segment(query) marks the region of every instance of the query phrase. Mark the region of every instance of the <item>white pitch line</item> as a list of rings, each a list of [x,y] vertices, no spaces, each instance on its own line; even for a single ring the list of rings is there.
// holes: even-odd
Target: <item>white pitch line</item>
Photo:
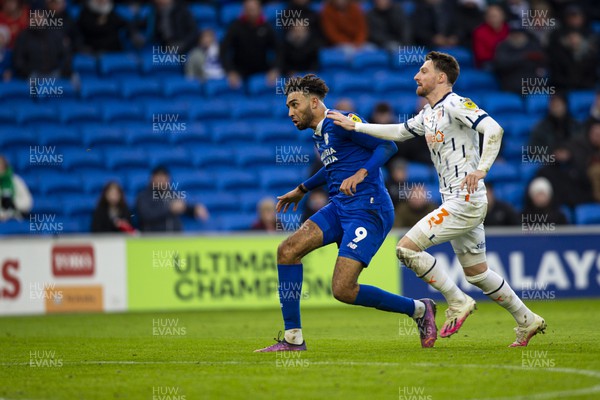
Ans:
[[[272,361],[194,361],[190,360],[184,361],[154,361],[102,360],[91,360],[89,361],[79,361],[67,362],[63,361],[63,365],[153,365],[157,364],[213,366],[218,365],[267,365],[272,364]],[[448,366],[455,368],[484,368],[503,369],[533,372],[548,372],[580,375],[600,379],[600,371],[571,368],[540,368],[505,365],[463,364],[454,364]],[[539,400],[569,397],[591,394],[600,393],[600,384],[591,387],[560,391],[503,397],[476,398],[471,400]],[[340,361],[312,361],[310,365],[356,366],[401,367],[412,366],[426,368],[437,367],[444,366],[436,363],[410,363],[408,364],[396,362]],[[29,366],[28,362],[0,363],[0,366]]]

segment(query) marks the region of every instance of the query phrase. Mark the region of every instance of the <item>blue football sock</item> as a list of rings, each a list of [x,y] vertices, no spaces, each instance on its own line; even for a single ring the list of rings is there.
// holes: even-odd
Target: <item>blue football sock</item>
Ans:
[[[303,268],[302,264],[284,265],[278,264],[279,287],[278,288],[282,313],[286,330],[292,329],[301,328],[300,307],[300,302],[303,278]]]
[[[359,291],[354,302],[355,305],[359,305],[367,307],[372,307],[380,310],[401,313],[411,316],[414,314],[415,308],[415,304],[413,299],[394,294],[373,286],[365,285],[359,285]]]

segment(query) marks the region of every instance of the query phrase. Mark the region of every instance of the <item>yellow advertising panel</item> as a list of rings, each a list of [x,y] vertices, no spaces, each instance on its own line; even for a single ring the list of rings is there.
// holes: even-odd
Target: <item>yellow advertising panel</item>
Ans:
[[[126,252],[127,256],[128,308],[133,311],[142,310],[203,309],[278,307],[278,283],[276,254],[278,245],[286,237],[281,235],[255,236],[186,237],[178,238],[132,238],[127,240]],[[319,306],[339,304],[331,295],[331,279],[338,249],[334,244],[315,251],[304,258],[304,278],[301,301],[302,307]],[[361,275],[360,282],[377,286],[399,294],[399,268],[395,253],[396,238],[391,237],[386,240],[368,268]]]

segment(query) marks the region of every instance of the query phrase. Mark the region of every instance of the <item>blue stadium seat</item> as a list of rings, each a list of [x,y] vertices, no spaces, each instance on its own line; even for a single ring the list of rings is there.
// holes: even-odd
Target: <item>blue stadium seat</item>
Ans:
[[[491,116],[503,127],[505,137],[514,137],[529,138],[532,129],[539,120],[538,116],[533,116],[527,113],[511,113],[507,114],[503,113],[496,116]],[[510,140],[509,138],[504,140]]]
[[[528,141],[528,137],[518,136],[510,136],[502,141],[501,150],[501,155],[508,161],[520,163],[522,162],[523,150],[525,146],[527,146]],[[494,168],[496,164],[495,162]]]
[[[143,147],[152,144],[157,144],[160,146],[168,146],[172,132],[169,132],[157,130],[153,130],[151,123],[139,122],[137,123],[133,123],[123,127],[123,133],[128,144],[134,147]]]
[[[529,163],[521,163],[520,170],[520,179],[522,183],[529,183],[534,177],[539,169],[540,169],[541,165],[537,164]]]
[[[420,66],[424,61],[428,50],[425,46],[403,45],[405,46],[400,46],[397,52],[392,53],[391,59],[391,63],[395,70],[398,70],[405,73],[415,74]]]
[[[600,224],[600,204],[592,203],[594,204],[583,204],[575,207],[575,222],[579,225],[583,225]]]
[[[163,95],[166,97],[177,97],[182,96],[188,94],[201,96],[203,92],[201,83],[196,79],[191,79],[184,77],[173,78],[165,79],[163,85]]]
[[[51,102],[58,98],[62,100],[69,99],[74,99],[77,97],[77,93],[71,81],[66,79],[46,78],[41,78],[40,82],[32,86],[32,94],[37,101],[46,103]]]
[[[507,163],[495,162],[493,166],[490,170],[486,178],[487,181],[495,183],[500,182],[516,182],[520,180],[519,169],[512,164]]]
[[[171,135],[171,142],[175,144],[181,145],[196,144],[204,144],[210,141],[210,139],[207,130],[207,125],[203,123],[199,122],[190,122],[186,122],[185,130],[179,133]]]
[[[78,130],[71,127],[46,127],[44,128],[38,128],[35,133],[39,139],[41,145],[49,145],[62,146],[77,145],[81,146],[83,142],[81,134]]]
[[[224,119],[230,119],[231,109],[229,102],[218,99],[207,101],[203,99],[195,103],[191,103],[189,109],[189,118],[193,120],[197,120],[201,122],[214,121],[221,121]]]
[[[99,61],[99,70],[102,76],[109,76],[113,78],[134,76],[138,74],[140,61],[136,55],[128,53],[107,53],[100,56]]]
[[[565,215],[567,222],[567,224],[574,224],[575,222],[574,210],[569,207],[565,205],[561,205],[560,207],[560,211]]]
[[[457,60],[461,68],[461,75],[463,70],[463,69],[474,68],[474,59],[473,54],[471,50],[467,48],[458,46],[452,47],[445,47],[436,49],[436,50],[444,52],[454,56]]]
[[[63,203],[62,199],[58,196],[39,196],[34,199],[33,206],[31,213],[36,214],[53,214],[57,215],[63,213]]]
[[[84,54],[78,53],[73,56],[72,62],[72,66],[73,70],[79,74],[83,81],[88,78],[97,76],[97,60],[95,56]],[[72,3],[69,8],[73,7]]]
[[[274,167],[276,160],[276,151],[274,146],[254,145],[236,149],[235,154],[235,160],[240,167],[249,167],[270,165]]]
[[[342,50],[335,48],[322,48],[319,53],[319,60],[321,69],[326,71],[329,70],[334,70],[338,71],[351,69],[351,59],[350,55]]]
[[[150,96],[158,97],[162,97],[162,87],[159,81],[150,79],[147,77],[143,79],[130,79],[124,80],[120,82],[121,92],[121,97],[128,99],[142,97],[146,98]]]
[[[272,3],[268,3],[263,6],[263,13],[267,21],[271,22],[274,27],[281,27],[281,22],[279,26],[273,23],[277,21],[278,12],[280,13],[288,8],[287,4],[283,2],[276,2]]]
[[[219,225],[223,231],[231,231],[250,230],[252,225],[256,219],[256,216],[253,212],[252,214],[246,213],[234,213],[221,217],[219,221]]]
[[[514,93],[502,92],[494,92],[485,96],[484,103],[481,107],[493,117],[499,113],[523,113],[525,109],[523,102],[520,96]]]
[[[221,18],[220,18],[222,26],[228,26],[232,21],[236,19],[241,15],[242,9],[242,5],[237,3],[227,4],[221,8]]]
[[[586,91],[574,91],[568,94],[568,98],[569,102],[569,109],[573,115],[577,117],[581,116],[585,116],[589,115],[590,109],[595,100],[596,96],[595,92],[591,90]]]
[[[151,169],[160,165],[175,166],[193,166],[193,161],[189,153],[186,148],[182,147],[168,147],[161,152],[153,153],[149,154],[150,158],[150,163]]]
[[[29,146],[34,146],[39,145],[39,141],[36,135],[29,129],[13,127],[11,128],[6,128],[0,129],[0,148],[3,152],[8,151],[29,150]]]
[[[494,185],[494,189],[495,197],[512,205],[520,211],[521,206],[523,203],[525,194],[526,186],[524,183],[520,182],[518,183],[498,183]]]
[[[469,92],[471,90],[486,91],[488,92],[497,90],[498,86],[497,80],[492,73],[479,70],[466,70],[461,72],[459,77],[455,84],[455,91],[460,94],[460,93],[464,92],[471,96]]]
[[[235,212],[240,210],[240,206],[238,196],[231,193],[221,191],[219,192],[215,192],[210,196],[196,199],[205,205],[211,214],[227,212]]]
[[[101,122],[101,115],[97,106],[90,104],[80,102],[76,103],[70,102],[62,102],[58,104],[58,112],[61,123],[66,124],[82,122]]]
[[[388,94],[391,92],[398,92],[407,95],[410,91],[414,91],[416,88],[416,84],[412,76],[407,74],[389,73],[376,73],[373,85],[374,88],[377,93]]]
[[[0,235],[27,235],[32,233],[30,230],[30,225],[28,221],[7,220],[0,224]]]
[[[232,106],[231,113],[232,117],[239,120],[253,120],[257,119],[270,117],[272,113],[270,104],[266,102],[262,102],[249,98],[241,98]]]
[[[141,70],[145,76],[151,76],[156,78],[171,79],[183,76],[183,65],[187,59],[186,54],[178,54],[175,50],[174,45],[171,53],[171,49],[164,49],[165,53],[157,54],[153,54],[149,52],[142,55],[141,62]]]
[[[291,121],[291,120],[284,121],[276,120],[263,120],[261,121],[256,121],[254,125],[254,130],[257,141],[265,143],[296,141],[303,134],[298,131]]]
[[[82,146],[79,150],[63,151],[64,157],[63,168],[72,171],[79,171],[84,168],[89,169],[104,169],[104,155],[98,150],[85,150]]]
[[[382,96],[382,100],[387,102],[391,105],[398,116],[405,121],[409,119],[414,115],[418,113],[417,106],[418,98],[416,94],[409,94],[411,93],[403,95],[391,95]]]
[[[289,111],[286,106],[284,97],[276,96],[276,99],[263,100],[271,104],[272,115],[271,113],[272,118],[284,119],[291,122],[291,121],[288,115]],[[327,104],[333,104],[330,99],[329,94],[326,100]]]
[[[214,143],[248,142],[255,142],[255,135],[253,129],[248,123],[239,121],[241,122],[216,122],[212,124],[212,135]]]
[[[255,189],[257,186],[257,177],[255,173],[245,170],[229,169],[221,169],[216,171],[215,177],[218,182],[218,188],[221,190],[229,190],[236,191],[246,189]]]
[[[371,76],[359,75],[344,73],[337,73],[335,76],[331,86],[336,95],[351,97],[373,92],[373,80]]]
[[[3,104],[0,108],[0,127],[5,127],[10,128],[14,127],[17,123],[16,118],[15,106],[11,104],[11,105],[7,104]]]
[[[103,126],[99,126],[97,127],[86,127],[82,128],[82,132],[83,142],[86,147],[93,149],[99,146],[106,146],[108,145],[112,146],[125,147],[126,139],[121,129],[113,127]]]
[[[148,168],[148,158],[146,152],[140,149],[135,149],[127,148],[125,149],[116,149],[106,153],[106,165],[109,169],[116,170],[116,169],[132,167]]]
[[[253,96],[266,94],[272,96],[278,94],[283,95],[284,91],[284,86],[285,84],[283,80],[278,79],[275,84],[270,84],[267,80],[266,74],[257,74],[248,78],[247,85],[247,89],[249,94]]]
[[[281,188],[293,188],[297,183],[298,179],[304,175],[302,167],[282,167],[280,168],[267,168],[259,171],[260,181],[260,188],[267,190],[275,190]]]
[[[190,146],[190,151],[196,167],[205,169],[212,168],[217,168],[226,166],[230,166],[233,164],[231,151],[221,146],[208,146],[205,144],[198,146]]]
[[[85,193],[89,194],[93,194],[99,197],[103,188],[107,183],[112,182],[116,182],[123,186],[124,175],[113,172],[103,171],[88,171],[79,174],[83,183],[83,188]]]
[[[28,81],[13,80],[8,82],[3,82],[0,86],[0,99],[4,100],[9,99],[12,101],[18,99],[31,100],[31,87]]]
[[[137,104],[130,102],[110,102],[104,104],[102,108],[102,114],[104,122],[132,122],[139,122],[143,117],[142,108]]]
[[[207,96],[211,97],[217,97],[231,99],[236,99],[244,95],[244,90],[243,85],[238,88],[231,88],[227,80],[228,79],[215,79],[209,80],[204,84],[204,91]]]
[[[217,20],[217,15],[215,7],[210,5],[202,4],[190,4],[189,8],[198,26],[203,27],[206,23],[211,23]]]
[[[40,193],[45,195],[61,193],[62,194],[82,193],[82,183],[79,176],[71,174],[65,174],[64,172],[40,170],[39,172],[39,180],[38,185]]]
[[[185,122],[188,118],[189,105],[184,102],[180,101],[162,99],[160,100],[152,99],[150,100],[143,100],[144,115],[145,121],[158,122],[180,123]]]
[[[69,217],[74,218],[82,217],[86,216],[91,218],[96,207],[97,203],[99,199],[99,195],[89,194],[82,194],[80,195],[67,197],[63,197],[63,214]]]
[[[212,174],[207,172],[194,170],[188,170],[187,172],[179,171],[174,167],[171,171],[173,181],[179,182],[182,189],[190,192],[207,191],[214,192],[217,188],[217,182]]]
[[[549,96],[527,96],[526,101],[526,110],[528,114],[533,115],[539,116],[540,118],[547,113],[548,110]]]
[[[356,54],[354,56],[351,63],[352,67],[355,71],[365,72],[366,71],[380,70],[389,68],[390,64],[390,56],[387,51],[383,50],[376,50],[374,51],[363,51]]]
[[[80,91],[80,96],[84,99],[111,99],[119,97],[119,89],[118,82],[114,80],[106,79],[87,79],[81,82]]]
[[[16,111],[16,119],[18,124],[27,125],[35,123],[55,123],[59,122],[58,115],[54,107],[47,105],[33,104],[27,107],[19,107]]]
[[[409,162],[406,168],[407,182],[424,183],[433,182],[435,177],[435,173],[431,166],[424,164],[417,163],[413,162]]]

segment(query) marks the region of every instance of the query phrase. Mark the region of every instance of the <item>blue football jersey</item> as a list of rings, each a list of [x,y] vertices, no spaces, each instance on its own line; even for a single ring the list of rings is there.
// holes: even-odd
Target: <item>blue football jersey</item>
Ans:
[[[382,174],[379,168],[376,173],[370,173],[363,182],[357,185],[355,196],[349,196],[339,191],[342,181],[355,174],[371,157],[376,147],[387,141],[353,131],[348,131],[341,127],[334,124],[333,120],[325,118],[317,127],[313,135],[313,139],[317,148],[327,173],[327,182],[330,199],[346,210],[357,209],[368,209],[393,210],[393,205],[384,183]],[[366,122],[356,114],[343,111],[337,111],[357,122]]]

